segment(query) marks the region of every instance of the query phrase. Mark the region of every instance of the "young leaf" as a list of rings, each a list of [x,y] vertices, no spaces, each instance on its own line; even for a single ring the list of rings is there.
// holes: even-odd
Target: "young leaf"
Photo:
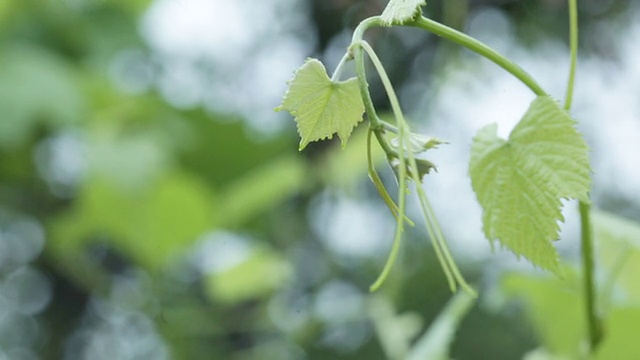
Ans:
[[[447,144],[447,142],[437,138],[417,133],[410,133],[408,137],[408,145],[406,148],[416,154],[422,153],[430,149],[436,148],[442,144]],[[394,149],[399,150],[399,139],[396,137],[391,140],[390,144]]]
[[[401,24],[411,20],[421,13],[420,6],[426,5],[426,0],[390,0],[381,15],[381,20],[385,25],[389,26],[395,23]]]
[[[275,109],[276,111],[287,110],[294,116],[301,139],[299,150],[303,150],[309,142],[321,140],[327,138],[331,139],[333,134],[337,133],[344,147],[354,127],[361,121],[364,110],[364,105],[359,91],[357,79],[351,78],[345,81],[333,81],[328,77],[324,66],[319,60],[310,58],[296,71],[294,77],[289,83],[289,87],[280,106]]]
[[[432,169],[437,172],[437,168],[435,164],[428,160],[424,159],[417,158],[415,159],[417,171],[417,178],[421,181],[424,177],[424,176],[429,174]],[[399,178],[399,173],[400,161],[397,159],[392,159],[389,163],[391,167],[397,178]],[[405,168],[409,177],[413,177],[413,171],[411,167],[405,164]]]
[[[590,170],[587,145],[575,127],[575,122],[551,97],[541,96],[534,100],[525,115],[512,131],[507,141],[496,136],[497,125],[493,124],[481,129],[473,140],[469,171],[473,188],[483,209],[483,226],[486,237],[491,241],[498,240],[517,255],[526,256],[534,265],[559,273],[558,255],[551,242],[558,239],[558,221],[564,221],[561,212],[561,198],[575,198],[589,202]]]

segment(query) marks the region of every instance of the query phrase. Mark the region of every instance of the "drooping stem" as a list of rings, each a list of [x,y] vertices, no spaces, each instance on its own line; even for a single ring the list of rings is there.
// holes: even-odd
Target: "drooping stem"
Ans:
[[[452,257],[432,209],[421,186],[421,181],[418,174],[418,168],[414,155],[410,150],[406,151],[404,145],[407,140],[407,136],[410,130],[402,112],[399,102],[389,78],[380,60],[367,42],[363,40],[352,44],[351,46],[362,47],[370,57],[379,75],[389,99],[397,123],[399,146],[399,178],[401,198],[406,191],[407,172],[406,161],[408,161],[409,175],[413,180],[420,198],[420,202],[429,235],[433,242],[434,250],[448,280],[452,292],[456,291],[458,283],[471,295],[477,297],[476,292],[466,283]],[[378,280],[371,288],[373,292],[381,285],[395,259],[396,247],[399,243],[396,237],[389,259]],[[397,230],[399,229],[402,222],[401,217],[398,221]]]
[[[572,104],[577,60],[578,44],[578,23],[577,0],[568,0],[570,29],[570,69],[566,92],[564,108],[568,111],[570,110]]]
[[[594,261],[592,231],[590,220],[590,204],[582,201],[579,204],[579,208],[581,223],[581,246],[583,274],[583,287],[589,339],[590,348],[593,353],[601,338],[600,322],[596,312],[596,299],[594,277]]]
[[[338,81],[343,71],[345,65],[351,58],[351,54],[348,52],[343,55],[343,56],[337,66],[331,78],[332,81]]]
[[[370,124],[370,128],[382,148],[389,158],[397,158],[401,163],[398,199],[397,214],[397,221],[391,250],[389,256],[381,273],[370,287],[370,291],[374,292],[378,290],[387,278],[394,263],[399,253],[402,234],[404,229],[406,203],[406,169],[404,165],[404,157],[402,143],[400,149],[400,154],[392,148],[384,136],[385,124],[378,116],[369,93],[364,62],[363,48],[360,46],[353,46],[353,44],[361,41],[365,30],[373,26],[379,26],[382,24],[379,15],[363,20],[354,31],[352,45],[348,51],[354,59],[360,92]],[[400,134],[403,129],[399,129]]]
[[[381,62],[369,44],[366,41],[362,40],[351,44],[355,47],[362,47],[370,57],[379,75],[389,99],[391,107],[397,122],[398,134],[400,136],[406,128],[406,122],[396,95],[390,80]],[[400,138],[400,142],[405,139]]]
[[[373,183],[380,196],[383,200],[393,215],[396,220],[399,220],[398,216],[399,212],[398,206],[396,205],[384,186],[380,177],[374,167],[372,151],[371,144],[372,140],[371,135],[372,137],[373,130],[369,129],[367,136],[367,148],[368,170],[369,178]],[[405,216],[405,221],[411,226],[415,226],[412,220]]]
[[[366,80],[366,73],[365,69],[363,51],[360,46],[351,46],[349,50],[353,55],[355,62],[356,73],[358,77],[359,88],[365,106],[365,110],[373,129],[382,128],[381,121],[376,111],[370,94],[368,88],[368,84]],[[381,26],[382,23],[378,15],[364,20],[358,25],[354,32],[352,40],[352,44],[362,41],[365,30],[373,26]],[[382,137],[379,131],[374,133],[379,141],[384,137]],[[386,153],[387,150],[381,142],[381,144]],[[386,140],[384,143],[387,144]]]
[[[389,99],[397,124],[400,156],[399,161],[399,184],[406,184],[406,169],[404,149],[405,137],[407,132],[406,123],[393,87],[379,59],[373,50],[367,42],[362,40],[351,45],[362,47],[367,53],[371,59],[379,75]],[[456,284],[453,275],[440,247],[440,243],[436,241],[435,232],[433,231],[431,222],[427,219],[425,219],[430,238],[434,239],[434,249],[438,259],[442,266],[449,283],[452,292],[456,292]],[[408,156],[413,155],[408,150]],[[417,169],[414,163],[412,169]],[[421,182],[417,182],[416,184],[417,188]]]
[[[477,53],[493,62],[517,78],[534,92],[538,96],[546,95],[546,93],[533,77],[517,65],[496,51],[480,41],[454,29],[422,16],[413,21],[405,23],[404,25],[417,27],[428,31],[452,41],[468,49]]]
[[[421,186],[419,179],[417,179],[417,174],[413,175],[419,197],[421,206],[425,219],[430,222],[435,233],[434,244],[434,249],[437,243],[441,250],[444,261],[440,261],[443,267],[448,266],[452,276],[469,295],[473,297],[477,297],[477,293],[466,281],[462,275],[453,258],[447,245],[443,234],[434,212],[424,190]],[[409,161],[412,162],[415,169],[415,160],[412,156]]]
[[[380,61],[370,45],[363,40],[364,31],[373,26],[381,26],[380,17],[372,17],[363,21],[355,30],[349,53],[353,54],[356,64],[356,72],[359,79],[360,91],[370,123],[371,128],[381,146],[386,153],[389,159],[396,158],[399,162],[399,208],[402,212],[406,195],[407,165],[405,160],[409,160],[409,167],[414,169],[412,176],[418,190],[420,201],[429,235],[433,240],[434,250],[446,276],[452,291],[456,290],[456,281],[468,292],[473,296],[477,296],[474,290],[466,283],[450,254],[445,241],[437,224],[437,220],[433,217],[432,211],[426,209],[430,206],[425,206],[426,198],[423,190],[420,186],[421,182],[417,177],[417,167],[415,159],[410,151],[405,154],[404,142],[409,131],[408,126],[401,111],[399,103],[389,79]],[[394,130],[399,139],[399,148],[397,152],[392,150],[383,134],[384,130],[389,126],[378,117],[368,90],[364,62],[363,49],[368,53],[379,75],[387,93],[398,125]],[[385,280],[398,254],[401,234],[403,229],[403,212],[398,217],[393,244],[389,257],[381,274],[371,287],[371,291],[377,290]],[[408,159],[404,156],[408,155]]]
[[[591,352],[595,350],[602,336],[600,320],[597,313],[595,281],[594,277],[595,269],[595,263],[593,249],[593,241],[590,214],[590,204],[581,200],[579,203],[579,210],[581,225],[581,245],[583,276],[583,286],[586,316],[588,329],[589,341]],[[569,111],[571,107],[572,103],[577,62],[578,40],[578,21],[577,0],[568,0],[570,33],[570,68],[564,107],[565,110]]]
[[[381,273],[376,280],[370,287],[371,292],[377,291],[387,278],[396,260],[399,253],[402,235],[404,228],[404,223],[406,204],[406,195],[407,191],[406,186],[407,169],[406,169],[404,149],[405,130],[403,126],[398,126],[399,145],[399,149],[397,154],[399,163],[399,171],[398,214],[392,247],[387,261]],[[352,43],[351,47],[355,53],[359,47],[360,51],[355,55],[357,63],[355,67],[359,67],[358,62],[363,62],[361,50],[364,49],[372,59],[378,71],[384,71],[384,69],[380,69],[381,65],[370,46],[365,42],[361,40],[360,41]],[[386,76],[380,76],[386,89],[390,85],[389,80]],[[397,101],[390,101],[395,114],[399,109],[399,105]],[[373,130],[376,134],[380,133],[380,137],[384,138],[380,131],[376,131],[372,121],[372,126]],[[366,78],[361,77],[359,81],[361,85]],[[362,64],[364,77],[364,64]],[[371,109],[373,107],[371,102]]]
[[[399,174],[398,209],[398,213],[395,232],[391,250],[387,261],[382,271],[374,283],[370,287],[370,291],[373,292],[377,291],[382,285],[388,276],[397,258],[400,249],[402,234],[404,230],[407,188],[406,187],[406,172],[404,148],[404,144],[403,139],[405,138],[402,126],[399,129],[399,143],[400,147],[398,160],[400,164]]]
[[[386,154],[388,158],[399,158],[398,154],[390,145],[388,141],[384,136],[384,131],[387,130],[397,133],[398,129],[382,120],[377,114],[368,88],[368,84],[366,80],[366,74],[362,47],[353,45],[363,40],[364,33],[368,28],[376,26],[382,26],[382,22],[379,16],[373,16],[362,21],[355,29],[352,38],[352,42],[347,54],[351,55],[355,62],[356,73],[359,80],[358,82],[361,95],[365,106],[365,110],[369,120],[371,128],[378,142]]]

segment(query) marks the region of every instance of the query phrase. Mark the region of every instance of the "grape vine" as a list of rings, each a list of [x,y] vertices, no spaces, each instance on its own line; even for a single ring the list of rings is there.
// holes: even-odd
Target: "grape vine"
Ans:
[[[582,208],[588,208],[583,218],[584,236],[589,236],[588,221],[589,191],[591,184],[588,148],[569,113],[572,98],[577,46],[577,12],[574,0],[569,0],[571,13],[571,68],[564,109],[526,72],[508,59],[478,40],[423,16],[420,8],[426,3],[418,0],[391,0],[381,15],[363,20],[355,30],[351,44],[330,79],[319,60],[309,59],[296,71],[282,102],[276,110],[288,110],[295,118],[301,138],[300,151],[310,142],[338,135],[345,146],[353,128],[362,121],[364,112],[368,120],[368,151],[369,176],[396,220],[396,229],[389,257],[381,273],[371,286],[371,292],[380,289],[398,256],[405,224],[413,224],[406,216],[407,193],[410,188],[416,193],[425,225],[436,255],[453,293],[460,287],[475,297],[477,293],[465,280],[454,260],[422,184],[422,179],[436,166],[423,156],[444,142],[434,137],[413,133],[401,109],[393,87],[374,49],[364,39],[365,31],[373,27],[405,26],[425,30],[454,42],[492,61],[521,81],[537,96],[507,139],[497,138],[495,124],[488,125],[479,131],[472,141],[469,168],[472,187],[483,210],[483,228],[485,236],[491,243],[498,242],[518,256],[524,257],[536,266],[561,275],[559,256],[553,244],[559,237],[559,222],[563,220],[561,199],[579,199]],[[369,92],[365,67],[365,55],[370,59],[387,93],[395,120],[393,124],[382,120],[378,115]],[[373,166],[371,147],[374,138],[385,154],[398,180],[397,203],[392,199]],[[340,81],[344,64],[355,60],[356,77]],[[591,343],[595,347],[597,336],[592,334]],[[593,303],[588,308],[593,313]],[[582,247],[589,250],[589,243]]]

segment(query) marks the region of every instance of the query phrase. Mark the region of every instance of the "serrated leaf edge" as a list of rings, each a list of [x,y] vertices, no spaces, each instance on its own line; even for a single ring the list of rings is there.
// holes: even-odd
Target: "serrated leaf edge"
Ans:
[[[588,189],[579,194],[575,193],[568,195],[561,189],[552,189],[551,196],[559,203],[558,208],[559,215],[554,217],[556,225],[556,239],[545,239],[548,245],[552,248],[554,259],[548,261],[551,262],[552,268],[545,266],[534,261],[525,254],[520,251],[516,251],[513,249],[501,239],[491,234],[485,225],[485,219],[488,215],[482,204],[486,201],[480,201],[481,199],[476,190],[477,186],[477,180],[472,182],[473,187],[477,197],[483,210],[483,231],[490,243],[493,251],[495,241],[499,242],[501,247],[506,249],[515,254],[518,259],[522,256],[535,266],[534,267],[546,269],[552,271],[558,275],[562,276],[559,264],[560,257],[555,247],[552,242],[558,240],[559,232],[559,222],[565,221],[561,212],[563,204],[560,202],[563,199],[575,198],[581,200],[588,199]],[[490,137],[494,141],[482,141],[490,145],[482,147],[483,152],[479,154],[474,151],[471,155],[471,158],[486,158],[487,153],[498,151],[501,148],[513,141],[517,141],[523,134],[518,134],[518,130],[524,121],[529,116],[529,112],[536,101],[546,101],[551,100],[563,112],[563,116],[566,116],[565,120],[569,120],[573,129],[580,138],[580,144],[575,146],[584,150],[588,151],[588,147],[582,136],[576,126],[577,122],[571,117],[569,113],[562,109],[555,100],[547,96],[540,96],[534,100],[525,114],[511,132],[507,140],[497,136],[497,124],[490,124],[485,126],[479,130],[473,140],[475,145],[479,138],[486,137]],[[553,110],[544,110],[536,118],[546,117]],[[469,173],[477,172],[478,164],[471,161],[474,166],[469,168]],[[588,168],[585,175],[589,176],[590,166],[588,159],[588,154],[586,159]],[[487,194],[483,194],[482,199],[486,199]],[[480,136],[483,132],[485,136]],[[512,136],[516,133],[517,137]]]
[[[333,139],[333,135],[337,135],[340,139],[342,148],[346,147],[347,142],[356,127],[363,121],[364,117],[362,115],[352,126],[347,133],[341,134],[337,131],[315,139],[305,141],[305,137],[303,136],[297,110],[289,110],[290,114],[293,116],[296,123],[297,132],[301,140],[300,141],[298,150],[302,151],[309,143],[313,142]],[[326,68],[322,62],[315,58],[308,57],[300,67],[294,71],[291,79],[286,82],[288,86],[282,98],[280,105],[274,108],[274,111],[279,112],[285,110],[284,103],[290,93],[290,85],[294,82],[300,71],[313,62],[319,64],[323,73],[329,80],[332,86],[339,85],[345,85],[351,82],[358,81],[356,77],[352,77],[348,79],[340,81],[335,81],[329,78]]]

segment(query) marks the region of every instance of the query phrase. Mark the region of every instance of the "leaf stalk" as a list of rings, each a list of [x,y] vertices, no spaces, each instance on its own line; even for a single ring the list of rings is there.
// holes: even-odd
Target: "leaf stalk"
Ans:
[[[513,62],[490,47],[476,39],[469,36],[459,31],[422,16],[412,22],[408,22],[403,25],[407,26],[411,26],[423,29],[454,42],[490,60],[517,78],[537,95],[540,96],[546,95],[546,93],[533,77]]]
[[[602,339],[602,324],[597,312],[595,278],[594,280],[595,266],[591,220],[591,207],[590,203],[583,201],[579,201],[579,209],[581,228],[581,246],[583,277],[583,287],[588,333],[590,351],[593,353]],[[564,106],[565,111],[569,111],[572,104],[577,63],[578,41],[579,34],[578,25],[578,17],[577,0],[568,0],[570,36],[570,67]]]

